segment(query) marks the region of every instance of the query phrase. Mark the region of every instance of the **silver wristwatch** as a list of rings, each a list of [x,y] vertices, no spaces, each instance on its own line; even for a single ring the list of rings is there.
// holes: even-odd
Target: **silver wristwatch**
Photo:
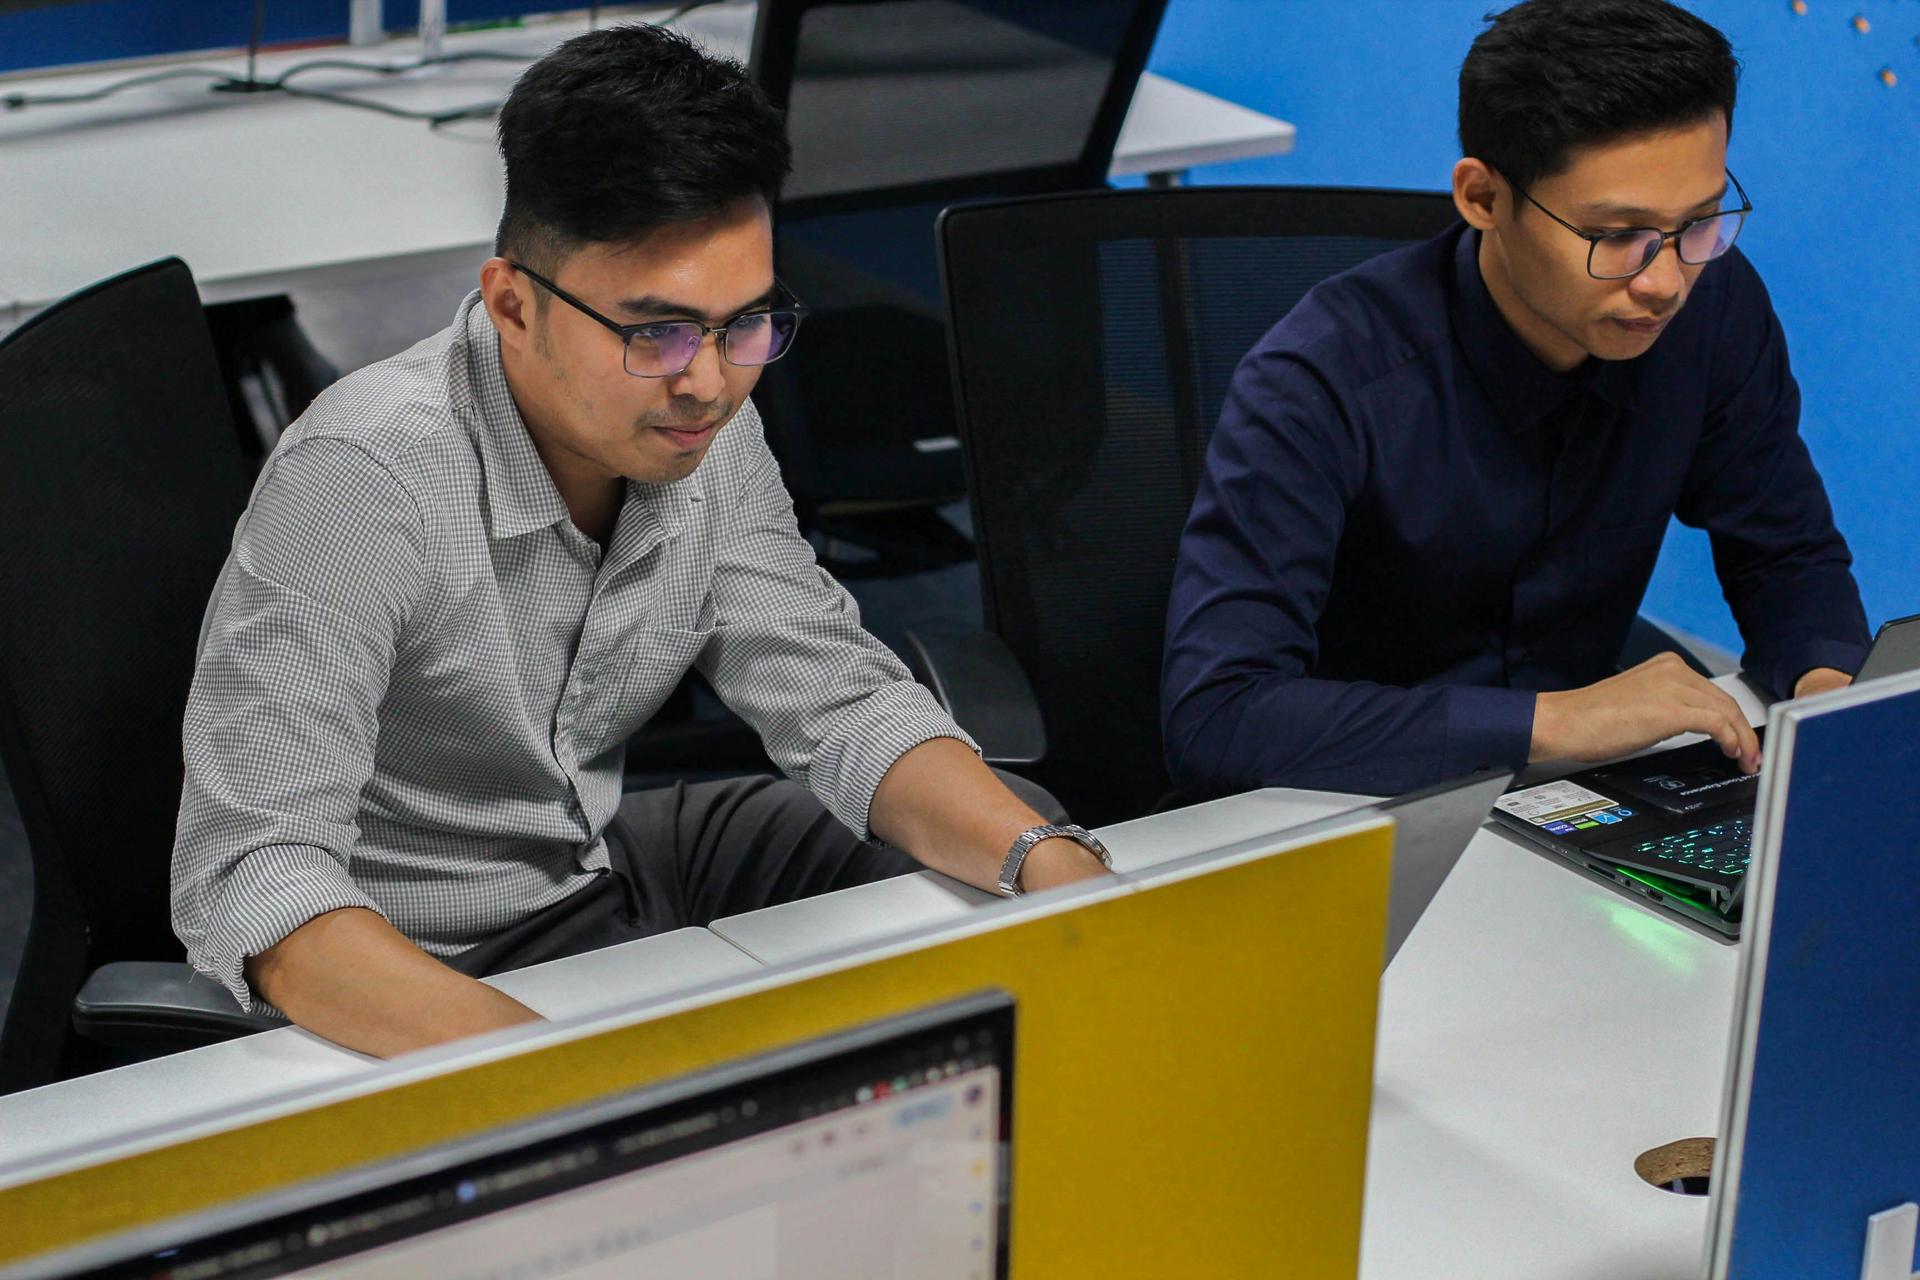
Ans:
[[[1035,845],[1049,838],[1062,837],[1073,840],[1094,854],[1105,867],[1112,868],[1111,855],[1104,845],[1088,831],[1075,824],[1036,826],[1021,833],[1013,842],[1003,862],[996,885],[1002,893],[1010,897],[1022,896],[1024,891],[1020,886],[1020,874],[1028,854]]]

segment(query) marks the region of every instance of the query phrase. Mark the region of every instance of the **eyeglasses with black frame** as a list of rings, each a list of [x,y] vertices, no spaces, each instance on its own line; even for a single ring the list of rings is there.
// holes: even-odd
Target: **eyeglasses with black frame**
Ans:
[[[1672,239],[1681,263],[1700,265],[1721,256],[1732,247],[1753,205],[1736,177],[1727,169],[1727,175],[1742,202],[1742,207],[1687,221],[1673,231],[1647,227],[1598,232],[1581,229],[1545,207],[1526,190],[1513,183],[1514,190],[1558,224],[1589,243],[1587,269],[1590,276],[1604,281],[1631,278],[1651,265]]]
[[[807,310],[776,278],[776,286],[789,301],[787,305],[745,312],[713,327],[692,320],[652,321],[623,325],[603,315],[539,273],[511,259],[508,263],[562,300],[622,338],[624,367],[629,375],[646,378],[672,377],[687,370],[708,334],[717,334],[721,356],[735,366],[752,367],[768,365],[787,353]]]

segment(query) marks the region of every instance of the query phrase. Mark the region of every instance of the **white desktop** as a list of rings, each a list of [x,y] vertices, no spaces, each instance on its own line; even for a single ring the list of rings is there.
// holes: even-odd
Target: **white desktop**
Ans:
[[[0,223],[11,233],[0,241],[0,333],[68,293],[147,261],[178,255],[192,268],[205,302],[219,302],[473,266],[489,253],[504,193],[490,114],[434,130],[424,123],[278,94],[210,94],[204,82],[174,81],[127,91],[99,102],[0,113]],[[1112,174],[1172,176],[1193,166],[1284,153],[1293,147],[1294,126],[1149,73],[1142,76],[1116,146]],[[468,61],[430,67],[373,82],[364,73],[317,72],[303,86],[349,92],[400,109],[442,111],[498,102],[522,67],[514,61]],[[535,56],[586,27],[575,16],[509,29],[447,35],[448,55],[486,50]],[[717,53],[744,58],[753,28],[755,4],[737,1],[696,8],[676,24]],[[85,91],[126,77],[120,70],[4,82],[8,93]],[[421,56],[419,41],[408,38],[328,56],[401,65]],[[316,56],[313,49],[262,55],[257,72],[264,79]],[[241,73],[243,57],[192,58],[192,64]]]

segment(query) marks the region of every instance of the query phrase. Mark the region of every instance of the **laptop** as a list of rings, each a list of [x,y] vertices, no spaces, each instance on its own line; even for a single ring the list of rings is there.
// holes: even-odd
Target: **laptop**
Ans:
[[[1556,780],[1517,789],[1501,797],[1493,808],[1495,821],[1558,856],[1729,938],[1739,935],[1746,873],[1749,864],[1759,775],[1746,775],[1711,739],[1584,770]],[[1884,623],[1855,679],[1857,683],[1920,667],[1920,614]]]
[[[1498,772],[1447,781],[1383,801],[1355,800],[1354,807],[1273,832],[1124,872],[1122,878],[1142,887],[1185,877],[1227,860],[1265,856],[1277,847],[1352,824],[1356,814],[1372,812],[1394,817],[1395,827],[1384,964],[1390,963],[1412,932],[1469,843],[1485,823],[1487,812],[1512,780],[1512,772]]]
[[[1375,807],[1396,819],[1396,827],[1385,958],[1389,965],[1427,909],[1469,843],[1484,824],[1488,810],[1513,779],[1511,771],[1446,782],[1390,799]]]

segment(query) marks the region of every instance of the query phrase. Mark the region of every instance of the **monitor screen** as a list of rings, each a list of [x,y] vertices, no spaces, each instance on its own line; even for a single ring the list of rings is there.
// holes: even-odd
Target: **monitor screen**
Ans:
[[[854,1275],[932,1280],[992,1280],[1005,1274],[1013,1019],[1010,999],[991,994],[895,1019],[346,1175],[91,1249],[39,1274],[164,1280],[236,1280],[285,1275],[330,1280],[442,1277],[488,1280],[716,1277],[824,1280]]]

